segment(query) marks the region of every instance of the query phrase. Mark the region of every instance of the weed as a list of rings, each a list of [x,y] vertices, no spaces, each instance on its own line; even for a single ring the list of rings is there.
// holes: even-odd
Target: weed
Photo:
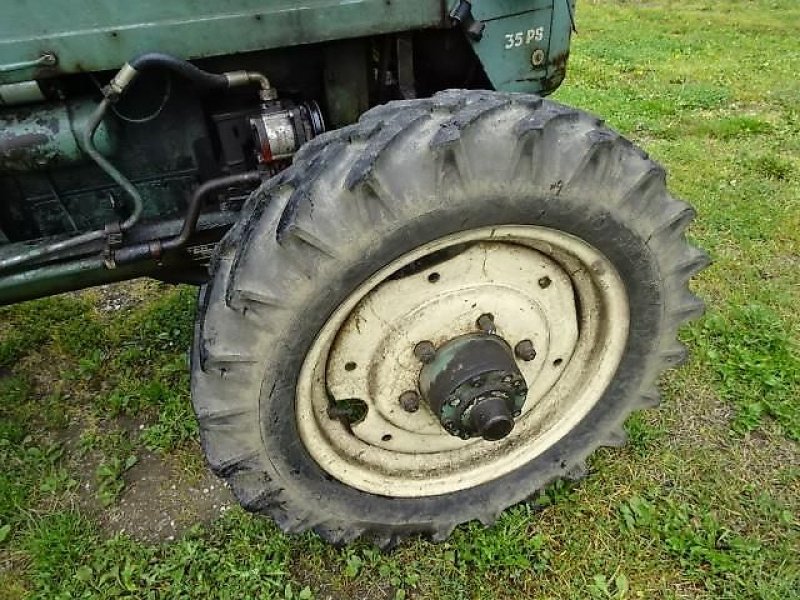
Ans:
[[[131,455],[124,459],[114,457],[105,461],[98,466],[95,474],[98,485],[97,494],[100,501],[103,506],[108,506],[114,503],[125,487],[125,483],[123,477],[124,473],[134,466],[138,460],[135,455]]]
[[[714,373],[716,384],[722,397],[738,408],[732,427],[739,432],[748,432],[759,427],[765,416],[770,416],[778,422],[790,439],[800,440],[800,354],[796,345],[789,336],[783,324],[771,310],[759,305],[748,305],[740,307],[731,307],[724,313],[713,314],[691,330],[691,337]]]

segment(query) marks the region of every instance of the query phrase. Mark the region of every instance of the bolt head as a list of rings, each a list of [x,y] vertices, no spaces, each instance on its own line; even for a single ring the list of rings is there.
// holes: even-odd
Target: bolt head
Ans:
[[[414,347],[414,354],[418,360],[427,365],[435,359],[436,349],[432,342],[428,341],[421,341]]]
[[[535,349],[531,340],[526,339],[519,342],[515,347],[515,355],[520,359],[526,361],[531,361],[535,359],[537,354]],[[540,282],[541,285],[541,279]]]
[[[538,285],[543,289],[549,288],[552,282],[552,281],[549,277],[545,276],[538,280]]]
[[[399,400],[400,405],[406,412],[413,413],[418,411],[420,407],[420,397],[418,393],[410,390],[405,392],[400,395]]]
[[[496,331],[496,327],[493,314],[485,313],[478,318],[476,323],[479,329],[483,331],[488,334],[494,334]]]

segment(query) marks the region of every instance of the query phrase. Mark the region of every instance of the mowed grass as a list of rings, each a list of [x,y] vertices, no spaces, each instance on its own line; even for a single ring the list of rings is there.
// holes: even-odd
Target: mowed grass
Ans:
[[[682,333],[693,354],[688,366],[664,378],[662,409],[634,415],[627,424],[631,442],[624,449],[599,451],[586,481],[553,486],[534,503],[512,509],[489,531],[474,523],[458,529],[450,541],[437,545],[416,538],[385,555],[362,543],[343,550],[326,547],[314,535],[286,538],[269,522],[232,509],[214,521],[195,524],[173,540],[146,542],[103,528],[103,514],[125,501],[128,471],[146,451],[178,463],[191,478],[203,472],[189,403],[186,352],[192,331],[194,290],[136,283],[126,288],[125,307],[108,312],[106,295],[93,291],[0,310],[0,598],[599,598],[800,598],[800,316],[800,4],[795,0],[580,1],[569,78],[556,98],[602,116],[668,167],[672,191],[696,205],[699,215],[691,236],[713,256],[714,264],[694,285],[709,304],[708,315]],[[80,492],[91,480],[93,499]]]

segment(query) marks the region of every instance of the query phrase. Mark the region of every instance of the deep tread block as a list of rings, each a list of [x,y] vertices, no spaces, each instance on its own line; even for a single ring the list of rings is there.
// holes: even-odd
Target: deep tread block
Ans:
[[[356,160],[345,180],[345,187],[351,191],[370,176],[376,163],[381,155],[386,151],[402,136],[406,134],[416,125],[430,118],[429,111],[420,109],[416,109],[406,112],[401,112],[385,123],[384,127],[371,140],[361,155]]]
[[[469,126],[473,124],[477,121],[498,110],[504,108],[510,104],[510,99],[502,98],[489,98],[484,101],[475,102],[465,106],[444,123],[442,123],[430,143],[430,148],[436,148],[453,143],[460,139],[463,131]]]

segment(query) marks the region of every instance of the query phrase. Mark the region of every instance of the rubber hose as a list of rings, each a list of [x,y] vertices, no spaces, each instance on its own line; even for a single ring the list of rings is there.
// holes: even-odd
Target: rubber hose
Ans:
[[[164,53],[146,53],[138,56],[129,62],[129,65],[139,72],[154,68],[167,69],[188,79],[201,88],[212,89],[229,87],[226,75],[210,73],[199,68],[188,61]]]

